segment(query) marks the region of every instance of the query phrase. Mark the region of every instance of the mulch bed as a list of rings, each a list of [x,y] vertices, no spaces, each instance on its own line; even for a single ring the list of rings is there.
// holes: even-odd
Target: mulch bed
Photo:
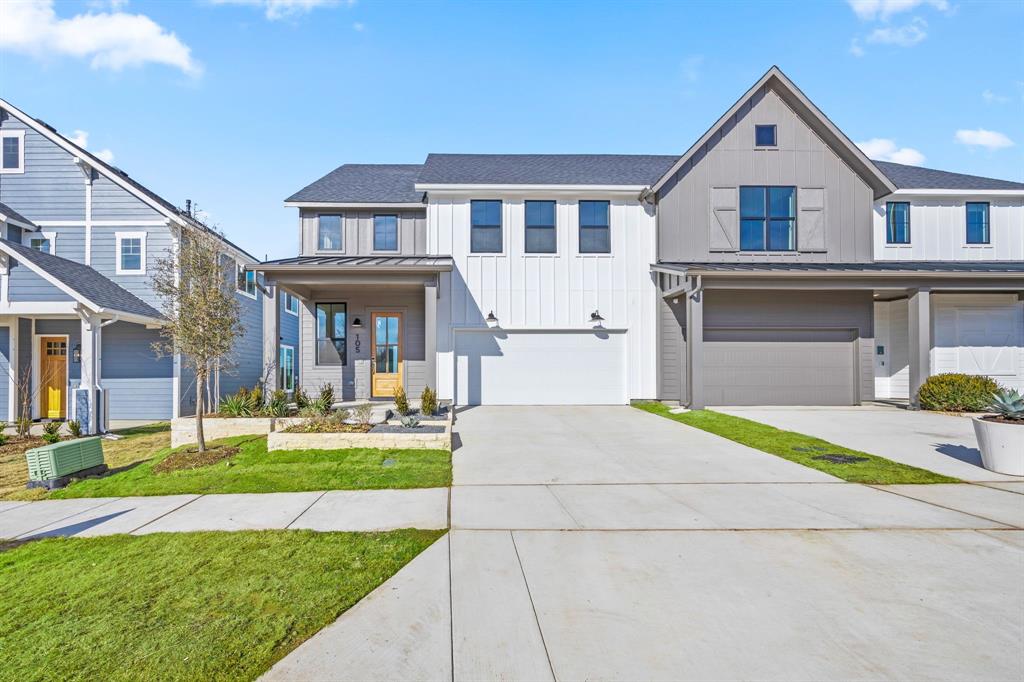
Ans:
[[[1000,415],[990,415],[980,418],[984,421],[997,422],[995,423],[1015,424],[1024,426],[1024,420],[1018,419],[1009,419],[1004,417]]]
[[[369,424],[325,424],[312,422],[310,423],[293,425],[283,430],[283,432],[290,433],[365,433],[374,428]]]
[[[400,425],[381,424],[373,427],[371,433],[427,434],[436,434],[445,432],[445,426],[426,425],[422,424],[416,427],[407,427]]]
[[[174,471],[195,469],[212,465],[232,457],[240,451],[240,447],[224,446],[217,446],[202,452],[195,450],[184,450],[173,453],[155,465],[153,469],[155,473],[166,473]]]

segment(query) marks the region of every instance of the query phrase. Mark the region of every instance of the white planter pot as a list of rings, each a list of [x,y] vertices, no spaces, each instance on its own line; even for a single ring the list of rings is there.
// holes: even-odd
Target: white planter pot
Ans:
[[[1024,476],[1024,423],[1018,424],[990,421],[974,417],[973,423],[984,467],[989,470],[999,473],[1017,476]]]

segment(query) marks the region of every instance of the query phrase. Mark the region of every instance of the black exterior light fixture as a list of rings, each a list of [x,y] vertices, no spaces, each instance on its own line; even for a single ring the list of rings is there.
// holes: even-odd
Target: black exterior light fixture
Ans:
[[[356,317],[355,319],[354,317],[352,324],[352,328],[361,329],[363,326],[360,318]]]
[[[498,319],[495,315],[493,310],[491,310],[486,318],[486,322],[487,322],[489,326],[496,326],[498,323]]]
[[[594,324],[597,327],[601,327],[605,319],[600,314],[598,310],[596,310],[590,314],[590,322]]]
[[[81,344],[76,344],[72,351],[72,359],[73,363],[77,364],[81,363]]]

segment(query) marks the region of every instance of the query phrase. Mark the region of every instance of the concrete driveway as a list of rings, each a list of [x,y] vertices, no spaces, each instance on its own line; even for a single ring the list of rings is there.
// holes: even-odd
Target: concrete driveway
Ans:
[[[1024,677],[1024,580],[1024,490],[1016,484],[870,487],[848,483],[632,408],[564,408],[478,408],[461,413],[456,425],[464,446],[455,451],[450,532],[333,624],[297,648],[266,675],[271,680],[566,680],[851,679],[1018,680]]]
[[[848,408],[782,407],[715,407],[714,410],[761,422],[779,428],[819,437],[834,443],[968,481],[1024,481],[1024,478],[1005,475],[983,469],[971,418],[879,405]]]

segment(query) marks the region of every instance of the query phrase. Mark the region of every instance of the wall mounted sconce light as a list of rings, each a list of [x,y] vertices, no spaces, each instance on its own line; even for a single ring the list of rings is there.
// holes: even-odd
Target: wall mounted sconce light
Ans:
[[[74,363],[79,364],[81,363],[81,344],[77,344],[73,349],[72,354],[72,358]]]
[[[604,318],[600,314],[598,310],[596,310],[590,314],[590,322],[594,324],[596,328],[601,328]]]
[[[493,310],[491,310],[486,318],[486,322],[487,322],[489,326],[497,326],[498,322],[498,318],[495,315]]]
[[[363,327],[360,317],[359,319],[358,317],[353,319],[352,327],[355,328],[361,328]]]

